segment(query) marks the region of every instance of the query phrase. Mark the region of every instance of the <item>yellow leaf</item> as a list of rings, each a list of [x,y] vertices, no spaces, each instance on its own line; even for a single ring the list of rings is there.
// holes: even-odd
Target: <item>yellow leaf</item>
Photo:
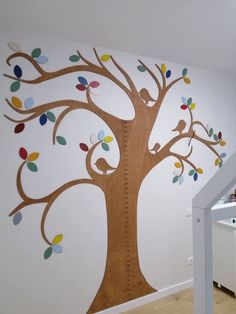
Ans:
[[[186,84],[190,84],[191,82],[189,78],[188,77],[184,77],[183,79]]]
[[[197,168],[197,172],[200,174],[203,174],[203,170],[201,168]]]
[[[106,62],[110,60],[110,56],[107,54],[105,54],[101,56],[101,61]]]
[[[221,146],[225,146],[226,144],[226,142],[222,140],[220,143]]]
[[[53,243],[54,245],[60,243],[61,242],[63,238],[63,234],[60,234],[56,235],[52,241],[52,245]]]
[[[177,162],[175,164],[176,169],[177,168],[182,168],[182,167],[181,163]]]
[[[161,70],[164,74],[166,72],[167,68],[165,64],[163,64],[165,63],[161,64]]]
[[[38,160],[39,154],[38,152],[34,152],[32,153],[27,157],[27,161],[35,161],[37,158]]]
[[[196,108],[196,103],[193,103],[190,105],[190,109],[193,110]]]
[[[220,162],[220,159],[218,157],[215,161],[215,165],[218,166]]]
[[[106,143],[109,143],[113,141],[113,137],[109,136],[107,136],[102,140]]]
[[[11,99],[13,106],[20,109],[21,107],[22,109],[22,103],[20,99],[18,97],[14,96],[11,98]]]

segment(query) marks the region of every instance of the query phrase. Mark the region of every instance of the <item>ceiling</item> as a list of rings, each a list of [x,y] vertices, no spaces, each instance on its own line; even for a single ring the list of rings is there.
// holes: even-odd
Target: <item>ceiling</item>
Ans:
[[[160,59],[231,73],[236,75],[236,0],[120,0],[116,1],[110,0],[21,0],[0,0],[0,28],[1,32],[13,31],[32,32],[39,35],[58,37],[93,45]]]

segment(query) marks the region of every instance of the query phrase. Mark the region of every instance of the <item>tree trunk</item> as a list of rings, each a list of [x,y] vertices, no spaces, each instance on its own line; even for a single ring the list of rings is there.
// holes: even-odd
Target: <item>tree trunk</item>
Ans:
[[[94,300],[87,313],[95,313],[105,309],[143,296],[157,291],[149,285],[142,274],[139,264],[137,242],[137,203],[139,188],[139,183],[136,187],[133,182],[129,182],[124,173],[118,173],[118,176],[111,176],[107,185],[105,193],[107,210],[108,232],[108,242],[107,259],[104,277],[100,287]]]

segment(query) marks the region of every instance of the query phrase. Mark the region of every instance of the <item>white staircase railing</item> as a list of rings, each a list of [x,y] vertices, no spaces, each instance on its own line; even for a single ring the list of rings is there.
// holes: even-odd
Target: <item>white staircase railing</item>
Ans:
[[[229,191],[232,187],[236,185],[236,151],[226,162],[225,164],[209,181],[195,197],[193,200],[192,212],[193,232],[193,246],[194,268],[194,314],[213,314],[213,276],[212,245],[212,222],[229,218],[236,217],[236,204],[232,203],[213,206],[217,201]]]

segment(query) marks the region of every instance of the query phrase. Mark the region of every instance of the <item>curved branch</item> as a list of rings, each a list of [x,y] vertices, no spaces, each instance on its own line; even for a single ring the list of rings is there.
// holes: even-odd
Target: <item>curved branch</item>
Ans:
[[[171,156],[172,156],[178,159],[181,164],[182,168],[180,176],[181,175],[182,175],[184,171],[184,162],[185,162],[190,165],[193,169],[195,169],[196,172],[197,170],[197,169],[195,165],[188,159],[191,156],[193,149],[192,145],[190,151],[187,155],[184,156],[176,153],[171,152],[168,157]]]
[[[149,67],[140,60],[138,60],[141,65],[146,69],[155,82],[157,86],[159,94],[161,92],[162,88],[159,80],[155,74],[154,75],[153,71],[151,71]],[[164,80],[163,82],[163,87],[164,85]]]
[[[21,180],[22,171],[24,166],[27,162],[28,161],[24,161],[20,166],[17,173],[16,184],[17,186],[17,190],[19,194],[24,201],[28,199],[28,198],[25,192],[24,191]]]
[[[207,129],[203,124],[202,122],[198,121],[194,121],[193,120],[192,125],[198,125],[202,126],[203,130],[204,129],[208,136],[209,136],[208,130]]]
[[[167,91],[174,85],[185,77],[182,77],[184,76],[180,77],[174,80],[167,85],[166,90]]]
[[[139,95],[139,94],[135,86],[135,85],[132,80],[128,74],[116,61],[113,57],[112,54],[110,57],[113,63],[116,67],[123,75],[128,83],[131,90],[135,95]]]
[[[29,55],[25,53],[19,52],[10,56],[7,60],[7,65],[11,65],[9,61],[17,57],[21,57],[29,61],[37,71],[40,75],[36,78],[27,80],[28,79],[18,78],[12,75],[4,74],[5,77],[24,83],[31,84],[35,84],[43,82],[49,80],[71,73],[84,71],[93,73],[98,74],[111,80],[123,90],[128,96],[130,98],[131,94],[130,90],[118,79],[103,65],[101,67],[89,61],[85,58],[78,52],[80,58],[87,64],[83,65],[77,65],[63,68],[59,70],[50,72],[43,70],[37,62]],[[96,54],[98,61],[100,57]],[[101,66],[102,63],[99,62]]]
[[[86,168],[88,172],[92,179],[96,180],[102,177],[104,178],[104,176],[97,172],[92,168],[91,163],[92,155],[95,150],[99,144],[101,144],[102,141],[100,141],[98,142],[92,146],[90,150],[88,152],[86,158]]]
[[[32,64],[39,74],[44,75],[46,73],[47,73],[36,61],[34,58],[27,54],[22,52],[18,52],[11,55],[7,58],[6,62],[10,67],[11,65],[10,61],[15,58],[19,57],[23,58],[27,60]],[[13,78],[9,76],[4,74],[6,77]]]
[[[163,88],[166,88],[166,78],[160,67],[156,64],[155,65],[161,75],[163,84]]]
[[[7,98],[6,101],[11,109],[22,115],[32,114],[26,118],[22,119],[13,119],[7,115],[3,115],[10,121],[16,123],[23,122],[27,122],[32,120],[38,117],[43,113],[55,108],[64,107],[69,107],[59,115],[58,120],[54,126],[53,137],[53,143],[55,143],[55,137],[56,131],[59,125],[66,114],[73,110],[78,109],[84,109],[89,111],[95,114],[103,120],[110,128],[116,134],[116,130],[121,128],[122,122],[123,120],[109,113],[104,111],[93,102],[89,93],[87,89],[87,95],[88,103],[80,101],[68,99],[56,101],[40,105],[30,109],[26,110],[22,110],[13,106]],[[117,138],[119,139],[119,135]]]
[[[72,111],[78,108],[67,107],[69,108],[67,108],[63,111],[62,111],[58,117],[54,126],[52,135],[53,145],[55,145],[56,135],[58,128],[61,122],[67,114],[68,114]]]
[[[44,210],[41,220],[41,232],[42,236],[46,243],[50,245],[52,245],[52,244],[48,239],[46,236],[45,231],[45,223],[47,215],[53,203],[56,199],[59,196],[65,191],[73,186],[81,184],[92,184],[96,186],[98,186],[98,185],[94,180],[90,179],[79,179],[68,182],[57,189],[53,192],[46,196],[41,198],[31,198],[24,193],[20,193],[19,188],[18,190],[20,195],[24,197],[22,202],[13,210],[10,212],[9,217],[13,216],[23,208],[30,205],[34,204],[47,203],[47,204]],[[18,174],[22,169],[22,164],[19,169]],[[21,184],[21,177],[20,179],[20,186]]]

